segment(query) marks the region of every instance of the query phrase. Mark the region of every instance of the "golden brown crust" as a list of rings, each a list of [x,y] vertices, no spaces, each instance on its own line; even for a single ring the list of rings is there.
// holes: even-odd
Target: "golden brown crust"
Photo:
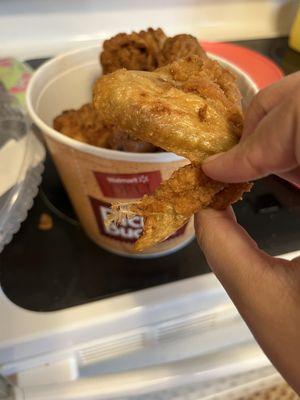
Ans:
[[[231,106],[235,104],[240,106],[241,95],[236,85],[236,76],[226,68],[222,67],[220,63],[207,57],[205,58],[198,56],[188,56],[159,69],[156,71],[162,73],[164,72],[170,75],[173,79],[173,80],[181,83],[184,91],[197,93],[200,96],[209,99],[217,100],[222,102],[224,106]]]
[[[93,97],[94,105],[101,115],[106,124],[118,130],[127,132],[137,139],[152,143],[156,146],[183,156],[194,162],[201,162],[208,156],[222,151],[226,151],[238,142],[242,127],[242,115],[240,105],[240,94],[235,85],[235,78],[230,72],[223,68],[215,61],[204,59],[199,56],[192,56],[180,60],[152,72],[119,70],[111,74],[101,77],[95,84]]]
[[[205,175],[199,166],[191,164],[179,169],[173,173],[170,179],[161,183],[154,193],[150,195],[146,195],[139,201],[135,203],[119,203],[113,204],[112,209],[113,213],[109,220],[117,222],[121,220],[123,216],[138,215],[142,216],[144,220],[144,225],[143,234],[135,244],[135,250],[141,251],[167,238],[187,222],[191,218],[193,214],[204,208],[211,207],[218,209],[224,209],[241,198],[243,193],[250,190],[251,185],[246,183],[238,184],[226,184],[212,180]]]
[[[97,146],[95,138],[98,134],[100,145],[113,149],[140,152],[154,151],[158,146],[188,158],[192,163],[174,172],[170,179],[161,183],[155,192],[134,203],[116,203],[112,205],[112,215],[109,219],[116,222],[127,216],[141,215],[144,220],[143,234],[135,245],[136,250],[140,251],[166,239],[187,222],[195,212],[207,207],[218,209],[224,209],[242,197],[243,193],[250,190],[251,183],[227,184],[215,181],[205,176],[199,165],[207,156],[229,149],[239,141],[243,125],[243,118],[241,110],[241,97],[235,82],[235,77],[218,63],[207,58],[196,39],[189,35],[178,35],[173,38],[167,38],[161,29],[155,30],[151,29],[138,33],[120,34],[105,42],[101,57],[104,73],[110,74],[99,79],[95,85],[93,102],[98,114],[90,105],[85,105],[79,111],[81,121],[74,124],[75,110],[68,111],[56,118],[53,126],[80,141],[84,137],[83,131],[88,132],[88,142]],[[122,70],[114,71],[122,67],[143,70],[139,72]]]
[[[210,205],[211,208],[218,210],[224,210],[231,204],[233,204],[238,201],[242,199],[244,193],[250,191],[253,185],[248,182],[244,182],[246,183],[229,184],[222,190],[218,193],[217,193],[212,202]]]
[[[100,56],[100,60],[104,74],[110,73],[124,67],[129,70],[139,70],[152,71],[158,67],[165,65],[173,61],[186,56],[196,54],[206,58],[206,54],[196,38],[190,35],[182,34],[167,38],[162,29],[155,29],[150,28],[145,31],[133,32],[130,34],[120,33],[104,42],[103,46],[103,50]],[[110,135],[108,141],[108,148],[124,151],[135,152],[151,152],[159,150],[156,147],[147,142],[132,137],[124,133],[121,137],[121,132],[118,130]]]
[[[251,190],[251,183],[227,184],[215,181],[205,176],[199,166],[205,157],[229,149],[239,141],[243,125],[243,118],[241,110],[241,96],[235,82],[235,77],[217,62],[201,56],[190,56],[150,72],[143,72],[120,70],[98,80],[94,89],[94,104],[106,122],[117,128],[125,130],[140,139],[146,140],[165,149],[187,157],[193,163],[174,172],[170,179],[162,183],[153,194],[144,196],[141,201],[133,203],[117,203],[112,205],[112,216],[108,219],[117,222],[124,217],[131,217],[137,214],[143,217],[144,221],[143,233],[136,243],[135,248],[140,251],[167,238],[188,221],[193,214],[203,208],[210,207],[217,209],[224,209],[241,198],[244,192]]]
[[[202,172],[201,168],[192,164],[190,164],[175,171],[169,179],[161,183],[153,194],[144,196],[141,203],[136,207],[136,211],[140,211],[144,217],[151,215],[153,213],[174,211],[174,213],[189,217],[197,211],[199,207],[205,206],[209,205],[213,196],[225,187],[225,184],[213,180],[209,178]]]
[[[218,62],[207,57],[199,56],[189,56],[184,58],[156,70],[159,73],[166,74],[170,76],[174,81],[178,82],[183,91],[189,93],[194,93],[207,100],[208,104],[214,101],[214,106],[219,108],[219,111],[225,113],[232,129],[236,135],[240,137],[243,127],[243,117],[241,107],[241,95],[236,83],[236,78],[234,74],[226,68],[222,67]],[[202,118],[205,119],[205,115],[201,114]],[[205,108],[207,111],[207,104]]]

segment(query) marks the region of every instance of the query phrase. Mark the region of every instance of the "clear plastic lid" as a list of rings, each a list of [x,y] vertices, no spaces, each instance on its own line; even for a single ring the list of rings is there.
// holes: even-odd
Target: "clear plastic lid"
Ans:
[[[33,199],[37,193],[43,169],[43,163],[45,156],[45,152],[44,147],[32,131],[26,115],[18,99],[10,94],[4,85],[0,80],[0,253],[6,244],[10,242],[14,233],[19,230],[21,222],[26,218],[27,214],[33,203]]]

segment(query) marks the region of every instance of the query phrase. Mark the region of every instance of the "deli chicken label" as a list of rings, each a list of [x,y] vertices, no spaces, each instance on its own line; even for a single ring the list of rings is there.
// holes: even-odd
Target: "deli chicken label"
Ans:
[[[136,217],[130,219],[124,218],[120,224],[111,223],[110,226],[105,226],[105,222],[106,217],[111,213],[110,204],[99,200],[89,196],[89,199],[96,219],[100,234],[111,238],[120,241],[133,243],[141,236],[143,227],[143,218],[139,216],[134,216]],[[171,236],[167,240],[177,237],[183,234],[185,231],[187,223]]]
[[[111,223],[110,226],[105,226],[104,222],[111,211],[110,204],[104,202],[99,200],[92,197],[89,197],[91,204],[93,210],[95,215],[99,230],[101,234],[106,236],[120,241],[131,242],[135,242],[140,236],[142,232],[143,225],[143,221],[142,217],[138,216],[131,219],[124,218],[120,224]]]

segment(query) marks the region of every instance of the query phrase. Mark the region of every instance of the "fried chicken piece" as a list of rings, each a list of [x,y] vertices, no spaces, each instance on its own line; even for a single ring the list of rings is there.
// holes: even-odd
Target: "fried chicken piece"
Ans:
[[[227,150],[238,143],[243,125],[243,118],[241,108],[241,96],[235,82],[234,76],[215,61],[198,56],[185,58],[151,72],[129,71],[121,70],[99,79],[95,84],[93,101],[95,107],[107,124],[130,133],[136,137],[147,141],[191,160],[192,164],[175,171],[170,179],[162,183],[153,194],[144,196],[140,201],[133,203],[116,203],[112,205],[112,213],[107,222],[119,222],[125,217],[142,216],[144,220],[143,234],[136,243],[135,249],[140,251],[167,238],[187,222],[194,213],[203,208],[210,207],[221,210],[241,198],[243,193],[250,190],[251,184],[247,183],[237,184],[227,184],[214,181],[204,175],[200,167],[201,162],[208,156]]]
[[[158,148],[151,144],[137,139],[132,138],[129,134],[119,131],[113,131],[108,138],[106,147],[110,149],[129,152],[144,153],[154,152],[158,151]]]
[[[100,147],[106,147],[107,141],[112,131],[106,127],[98,113],[93,108],[92,104],[86,104],[77,110],[68,110],[64,111],[54,119],[53,124],[54,129],[76,140]]]
[[[167,38],[165,42],[162,50],[163,58],[164,65],[168,64],[172,62],[188,56],[198,55],[204,58],[207,58],[206,54],[204,50],[201,46],[199,42],[194,36],[186,34],[180,34],[173,37]]]
[[[103,50],[100,56],[100,60],[103,70],[103,74],[107,74],[122,68],[130,70],[152,71],[157,68],[184,57],[194,55],[198,55],[206,58],[206,54],[204,50],[200,45],[199,41],[193,36],[185,34],[180,34],[173,37],[167,37],[161,28],[157,29],[148,28],[146,31],[134,32],[130,34],[120,33],[113,37],[103,42]]]
[[[159,29],[155,30],[150,28],[146,31],[142,31],[138,33],[134,32],[130,34],[121,33],[105,41],[103,45],[103,50],[100,56],[100,60],[104,74],[113,72],[121,68],[125,68],[129,70],[139,70],[152,71],[156,68],[167,64],[173,61],[186,56],[195,54],[206,58],[205,52],[196,38],[190,35],[182,34],[167,38],[163,30]],[[108,148],[124,151],[135,152],[150,152],[157,151],[157,148],[151,144],[131,137],[127,134],[116,131],[109,136],[108,143]]]
[[[241,134],[243,120],[240,103],[241,97],[235,83],[235,78],[231,72],[221,66],[218,62],[198,56],[184,58],[152,72],[119,70],[111,74],[99,78],[95,84],[93,94],[93,103],[96,110],[107,125],[128,133],[134,137],[187,158],[193,162],[202,162],[206,157],[229,149],[237,143]]]
[[[167,238],[175,232],[191,218],[193,214],[202,209],[210,206],[219,209],[224,209],[241,198],[243,193],[250,190],[251,185],[247,183],[237,184],[227,184],[215,181],[207,177],[197,165],[190,164],[181,168],[174,172],[170,179],[161,183],[154,193],[150,195],[145,195],[140,201],[133,203],[114,203],[112,206],[112,213],[109,217],[107,223],[120,223],[124,217],[131,218],[138,214],[144,218],[144,227],[142,235],[135,244],[135,250],[141,251],[148,247],[160,242]]]
[[[108,40],[104,41],[103,50],[100,56],[100,61],[103,68],[103,74],[108,74],[121,68],[125,68],[129,70],[139,70],[152,71],[162,64],[162,47],[167,37],[160,28],[155,30],[150,28],[146,31],[142,31],[138,33],[134,32],[130,34],[120,33]]]
[[[72,138],[98,147],[102,147],[121,151],[143,153],[150,152],[154,152],[158,150],[155,146],[149,143],[133,138],[127,133],[119,131],[114,131],[106,127],[102,120],[91,104],[86,104],[77,110],[67,110],[65,111],[54,119],[53,124],[54,129]]]
[[[217,193],[212,202],[209,206],[210,207],[216,210],[224,210],[230,205],[242,199],[244,193],[250,191],[253,185],[254,184],[247,182],[243,182],[245,183],[228,184],[218,193]]]

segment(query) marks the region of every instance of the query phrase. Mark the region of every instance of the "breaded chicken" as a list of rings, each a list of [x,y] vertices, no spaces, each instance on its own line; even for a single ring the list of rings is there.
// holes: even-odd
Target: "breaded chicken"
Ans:
[[[110,39],[103,42],[103,50],[100,56],[100,60],[103,70],[103,74],[111,73],[121,68],[125,68],[131,70],[139,70],[152,71],[161,65],[163,44],[167,38],[162,29],[155,29],[150,28],[146,31],[142,31],[138,33],[134,32],[130,34],[120,33]]]
[[[96,112],[91,104],[86,104],[77,110],[67,110],[65,111],[54,119],[53,124],[54,129],[76,140],[100,147],[106,147],[108,138],[110,134],[111,130],[107,128],[98,112]]]
[[[130,70],[150,71],[184,57],[194,55],[198,55],[206,58],[206,53],[196,38],[190,35],[184,34],[180,34],[173,37],[167,37],[161,28],[157,29],[148,28],[147,31],[133,32],[129,34],[124,33],[120,33],[113,37],[103,42],[103,49],[100,55],[100,61],[103,70],[103,74],[107,74],[122,68]]]
[[[130,70],[150,71],[183,57],[191,55],[199,55],[206,58],[206,53],[200,45],[199,41],[193,36],[185,34],[180,34],[173,37],[167,37],[161,28],[157,29],[148,28],[146,31],[134,32],[128,34],[124,33],[120,33],[104,42],[102,51],[100,55],[100,61],[103,70],[103,74],[107,74],[122,68]],[[128,134],[117,130],[109,136],[108,144],[108,148],[124,151],[135,152],[153,152],[158,150],[158,148],[147,142],[135,139]]]
[[[207,58],[206,54],[204,50],[201,46],[199,42],[194,36],[186,34],[180,34],[173,37],[168,37],[165,41],[162,49],[163,61],[163,65],[166,65],[172,62],[188,56],[197,55],[202,56],[200,57]]]
[[[143,217],[144,223],[143,234],[135,244],[135,250],[140,251],[166,239],[175,232],[182,226],[199,210],[211,206],[217,209],[225,209],[231,204],[239,200],[245,191],[249,191],[252,185],[247,183],[237,184],[226,184],[212,180],[206,176],[198,165],[190,164],[181,168],[174,172],[171,178],[161,183],[154,193],[150,195],[145,195],[140,201],[133,203],[116,203],[112,205],[112,213],[109,218],[107,223],[115,222],[120,223],[124,217],[131,218],[138,214]]]
[[[153,72],[119,70],[111,74],[100,77],[94,87],[93,103],[95,108],[105,123],[115,129],[127,132],[135,138],[149,142],[156,146],[175,153],[187,158],[193,162],[200,163],[208,156],[227,150],[237,143],[241,134],[242,126],[241,97],[235,83],[235,78],[230,72],[215,61],[197,56],[192,56],[174,62]]]
[[[99,79],[95,84],[93,97],[94,105],[103,119],[108,125],[125,131],[138,138],[149,142],[189,159],[193,163],[174,172],[170,179],[160,184],[154,193],[143,197],[141,201],[133,203],[117,203],[112,205],[112,213],[107,222],[119,222],[125,217],[142,216],[144,220],[143,234],[136,243],[135,248],[140,251],[167,238],[187,222],[194,213],[203,208],[210,207],[221,210],[241,198],[243,193],[250,190],[251,184],[247,183],[237,184],[226,184],[214,181],[204,175],[201,169],[201,163],[206,157],[229,149],[239,142],[243,125],[243,118],[241,108],[241,95],[235,83],[235,77],[215,61],[199,56],[185,58],[151,72],[144,72],[120,70]]]
[[[98,147],[102,147],[114,150],[139,153],[154,152],[158,149],[152,144],[133,138],[126,133],[117,130],[115,131],[105,125],[97,112],[96,112],[91,104],[85,104],[77,110],[67,110],[65,111],[54,119],[53,124],[54,129],[72,138]]]

